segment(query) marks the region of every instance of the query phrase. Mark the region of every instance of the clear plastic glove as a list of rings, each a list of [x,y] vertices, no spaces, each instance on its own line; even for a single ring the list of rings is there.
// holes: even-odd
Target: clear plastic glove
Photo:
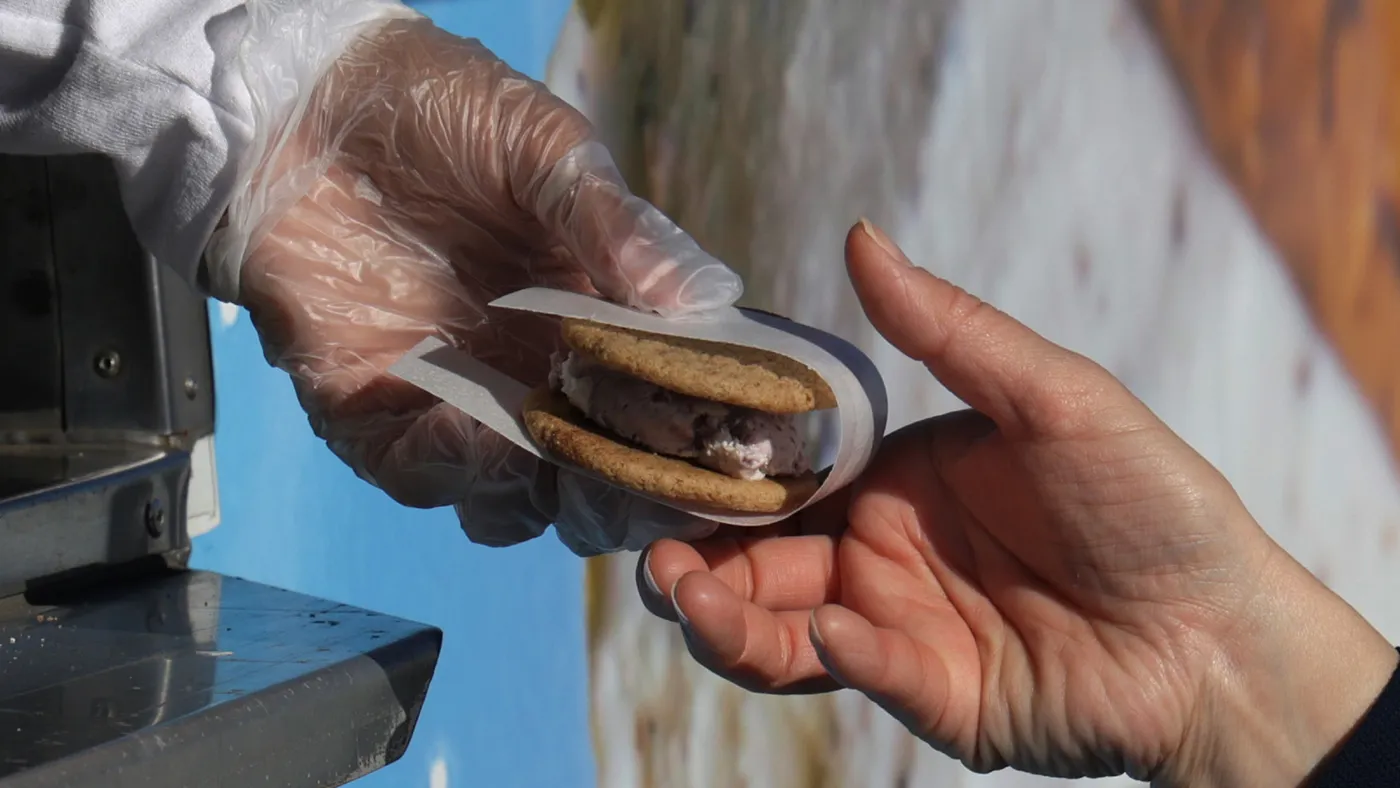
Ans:
[[[241,59],[258,122],[257,143],[207,260],[211,291],[248,308],[270,363],[288,372],[315,431],[359,475],[409,507],[453,506],[472,540],[502,546],[538,536],[552,521],[566,545],[579,554],[637,548],[660,536],[699,537],[713,526],[540,462],[451,407],[387,375],[387,368],[424,337],[435,336],[530,385],[546,381],[550,354],[560,346],[554,320],[487,311],[486,305],[498,296],[533,284],[576,289],[670,316],[730,306],[743,292],[738,275],[706,253],[655,208],[631,194],[586,119],[540,85],[512,70],[477,42],[452,36],[396,3],[379,0],[333,4],[254,1]]]

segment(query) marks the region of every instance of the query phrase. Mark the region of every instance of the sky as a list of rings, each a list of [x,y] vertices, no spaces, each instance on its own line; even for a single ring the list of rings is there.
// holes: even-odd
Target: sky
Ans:
[[[503,550],[475,546],[461,533],[451,511],[408,511],[359,480],[312,434],[284,373],[267,366],[246,313],[226,305],[211,305],[217,404],[216,446],[223,524],[196,542],[194,565],[431,624],[444,630],[444,648],[414,740],[402,761],[353,784],[358,788],[446,788],[450,786],[590,787],[596,782],[587,723],[587,680],[583,618],[583,565],[549,533],[531,543]],[[568,0],[437,0],[418,7],[452,33],[478,38],[515,68],[542,80],[548,55],[568,7]]]

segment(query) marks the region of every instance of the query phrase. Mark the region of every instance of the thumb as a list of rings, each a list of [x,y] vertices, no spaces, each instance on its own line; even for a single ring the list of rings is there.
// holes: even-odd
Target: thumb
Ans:
[[[1053,344],[1014,319],[949,282],[915,266],[884,233],[864,219],[848,234],[846,252],[849,276],[866,313],[880,334],[907,356],[922,362],[943,385],[968,405],[992,419],[1008,438],[1069,436],[1091,423],[1103,429],[1106,411],[1133,400],[1113,377],[1092,361]]]
[[[539,185],[533,189],[535,214],[559,238],[589,275],[598,291],[615,301],[670,317],[732,306],[743,293],[743,284],[737,273],[701,249],[696,242],[654,206],[629,191],[605,146],[595,141],[587,141],[571,149],[550,168]]]

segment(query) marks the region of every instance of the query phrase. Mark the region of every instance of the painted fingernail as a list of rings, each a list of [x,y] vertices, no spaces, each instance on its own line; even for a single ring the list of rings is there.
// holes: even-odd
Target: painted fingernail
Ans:
[[[860,223],[863,232],[885,252],[892,259],[908,266],[913,265],[898,247],[883,231],[866,218],[861,218]]]

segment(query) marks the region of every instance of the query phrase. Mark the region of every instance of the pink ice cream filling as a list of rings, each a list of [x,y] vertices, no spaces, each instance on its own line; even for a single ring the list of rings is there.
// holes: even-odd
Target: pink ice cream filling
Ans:
[[[627,440],[657,454],[686,459],[723,474],[745,480],[760,480],[769,476],[796,476],[810,471],[804,439],[794,416],[766,413],[687,396],[621,373],[573,352],[554,354],[550,378],[551,388],[562,393],[589,420]]]

